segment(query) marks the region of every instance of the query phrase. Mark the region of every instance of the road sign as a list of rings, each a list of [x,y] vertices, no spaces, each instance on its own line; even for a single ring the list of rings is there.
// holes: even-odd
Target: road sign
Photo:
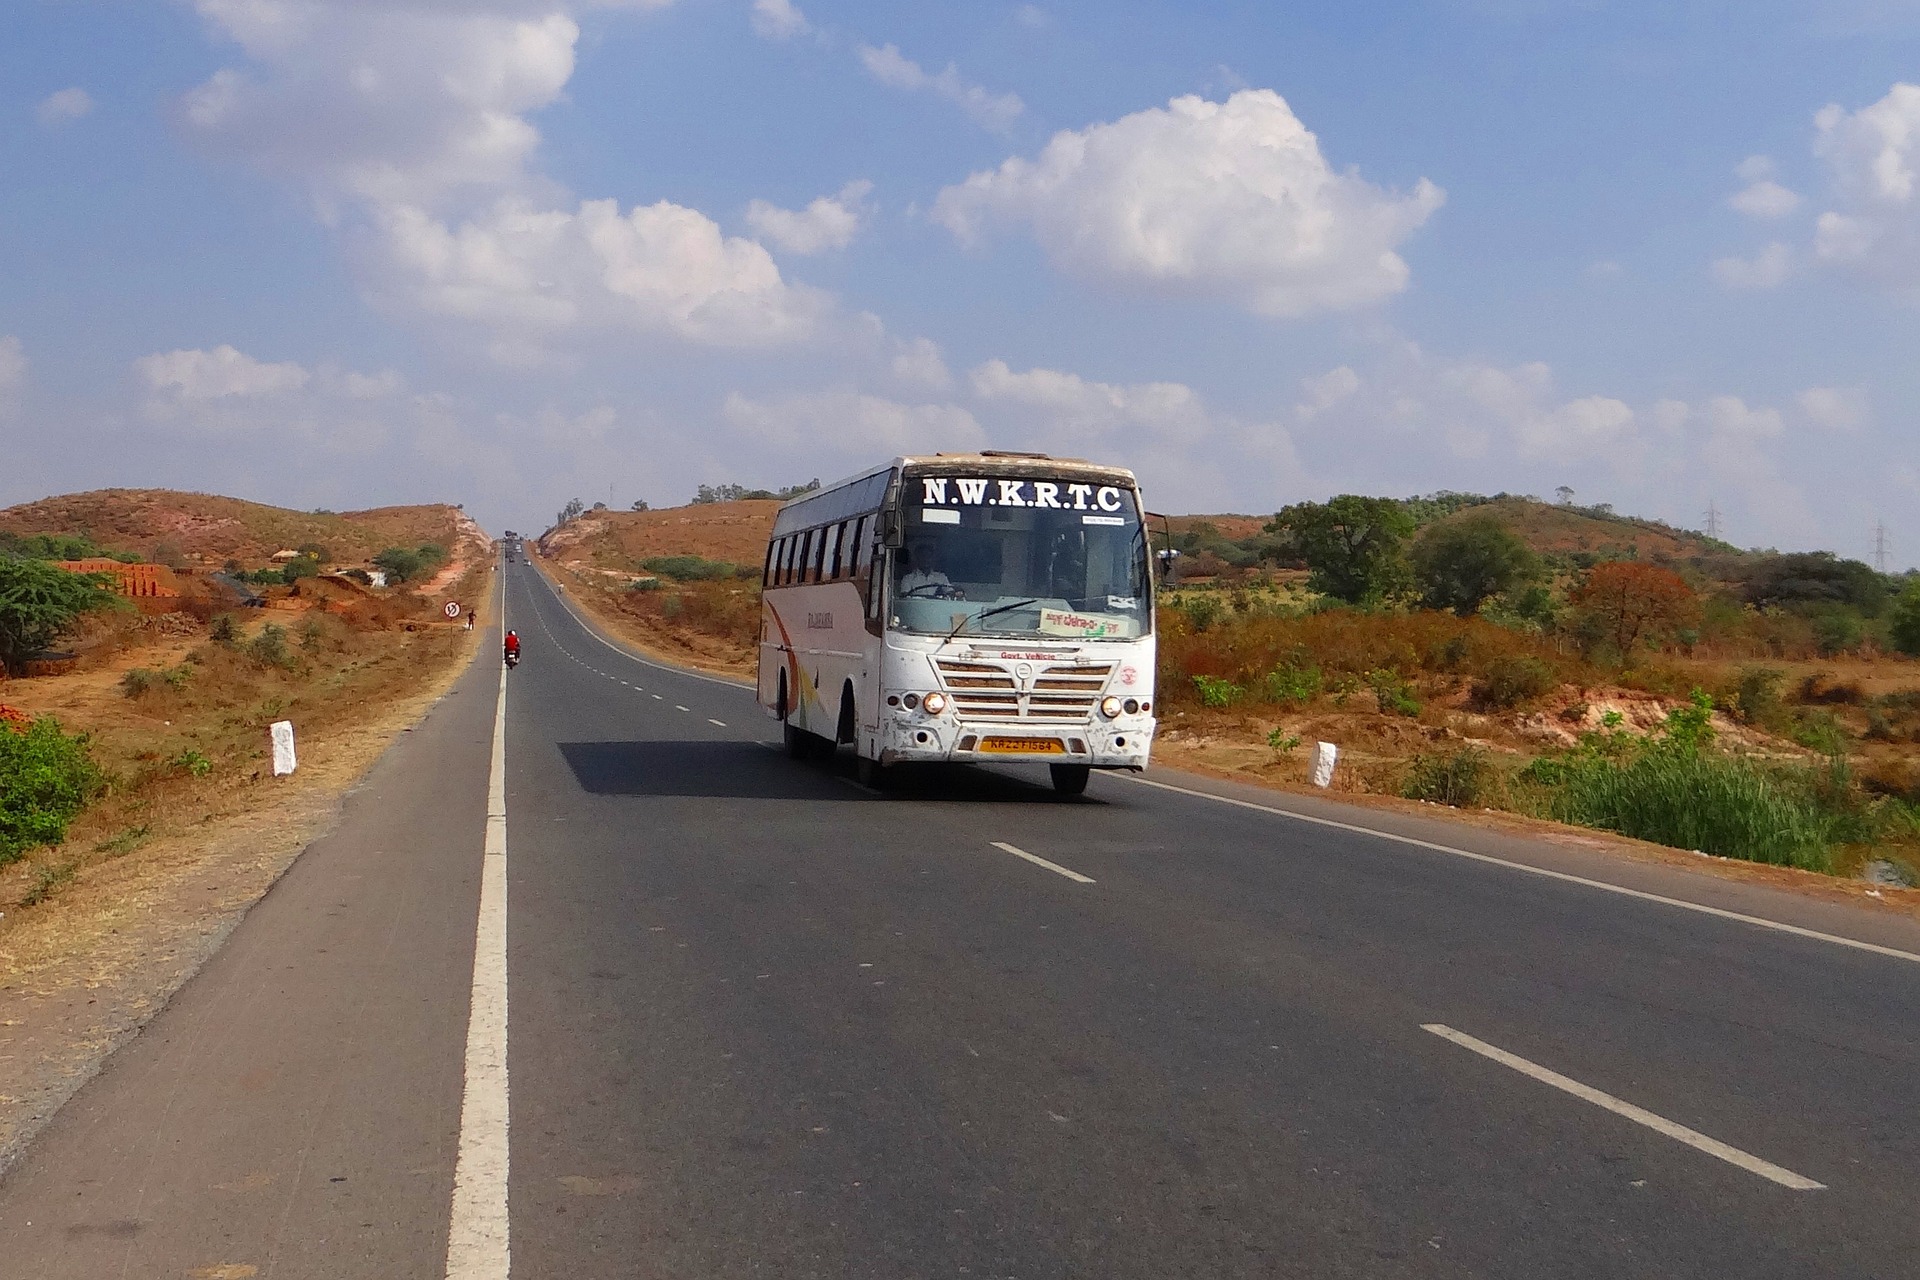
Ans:
[[[445,616],[450,619],[454,619],[458,618],[461,612],[461,607],[456,601],[448,601],[444,607]]]

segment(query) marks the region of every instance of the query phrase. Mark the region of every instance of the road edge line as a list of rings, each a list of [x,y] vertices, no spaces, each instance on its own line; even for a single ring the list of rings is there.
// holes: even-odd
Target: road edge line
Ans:
[[[1426,1023],[1421,1029],[1535,1080],[1632,1121],[1694,1149],[1793,1191],[1827,1190],[1826,1185],[1723,1142],[1441,1023]]]
[[[505,769],[507,672],[502,664],[490,764],[484,852],[477,920],[458,1152],[450,1211],[445,1274],[448,1280],[509,1280],[510,1246],[508,1207],[509,1151],[509,1092],[507,1050],[506,860],[507,852]]]
[[[1920,954],[1756,916],[1528,864],[1426,840],[1331,819],[1297,813],[1272,806],[1128,775],[1128,782],[1274,815],[1305,823],[1346,831],[1620,895],[1914,963],[1920,964]]]

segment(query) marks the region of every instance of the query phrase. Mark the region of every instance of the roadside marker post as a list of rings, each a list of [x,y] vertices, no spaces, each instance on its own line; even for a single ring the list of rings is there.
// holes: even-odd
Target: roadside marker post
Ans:
[[[1322,741],[1316,743],[1317,751],[1312,777],[1313,785],[1320,788],[1326,788],[1330,786],[1336,764],[1338,751],[1336,744]]]
[[[293,725],[284,720],[272,723],[269,727],[273,761],[273,776],[280,777],[293,774],[297,767]]]

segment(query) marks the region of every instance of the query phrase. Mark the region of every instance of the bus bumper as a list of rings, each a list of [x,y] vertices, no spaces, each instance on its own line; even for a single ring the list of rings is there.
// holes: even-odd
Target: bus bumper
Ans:
[[[978,724],[921,718],[916,722],[893,721],[882,726],[876,757],[882,764],[936,762],[1084,764],[1098,769],[1140,769],[1146,767],[1156,723],[1151,717],[1136,716],[1113,722],[1041,726],[999,723]]]

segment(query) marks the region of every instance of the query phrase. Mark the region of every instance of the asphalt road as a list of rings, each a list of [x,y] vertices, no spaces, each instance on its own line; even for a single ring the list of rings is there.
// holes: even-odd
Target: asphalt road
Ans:
[[[1882,1276],[1920,1276],[1920,962],[1657,901],[1678,898],[1920,955],[1920,932],[1908,924],[1597,855],[1168,777],[1181,791],[1105,776],[1072,801],[1017,770],[928,771],[873,794],[846,768],[787,761],[747,690],[634,660],[590,633],[531,569],[508,568],[508,617],[527,645],[506,692],[504,905],[511,1174],[491,1209],[489,1020],[468,1015],[490,937],[481,890],[498,669],[485,662],[377,767],[335,834],[308,852],[168,1009],[65,1109],[0,1187],[0,1276],[429,1277],[445,1273],[450,1227],[469,1276],[511,1229],[512,1276],[541,1277]],[[1448,845],[1438,849],[1229,802],[1245,800]]]

